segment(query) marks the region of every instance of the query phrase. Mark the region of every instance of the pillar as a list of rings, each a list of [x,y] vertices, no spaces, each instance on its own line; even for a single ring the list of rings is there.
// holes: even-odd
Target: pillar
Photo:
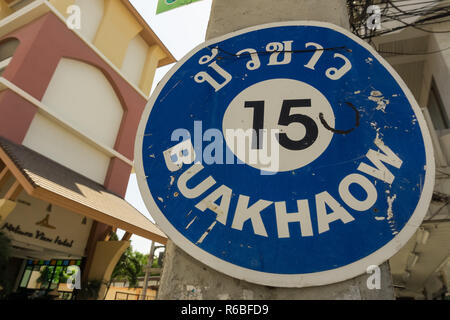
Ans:
[[[111,0],[105,0],[105,12],[94,41],[94,45],[106,56],[112,61],[115,66],[121,69],[126,53],[127,49],[131,40],[141,32],[143,28],[121,1]]]
[[[166,53],[162,50],[160,46],[154,45],[149,48],[141,79],[140,84],[140,88],[146,95],[150,95],[156,70],[158,67],[161,60],[167,57]]]
[[[91,267],[88,274],[88,281],[97,280],[102,281],[102,285],[99,291],[98,299],[103,299],[106,293],[107,287],[106,283],[110,281],[112,273],[114,269],[122,255],[130,245],[130,241],[98,241],[96,245],[95,252],[94,256],[92,258],[92,262]]]
[[[386,300],[394,298],[392,281],[388,263],[381,264],[381,289],[368,289],[367,281],[371,274],[364,274],[353,279],[329,285],[304,288],[282,288],[263,286],[232,278],[216,271],[196,260],[176,246],[169,240],[166,247],[163,273],[158,294],[158,299],[190,299],[194,300],[211,299],[251,300],[255,299],[268,300],[324,299],[331,300],[343,299],[348,300],[370,300],[381,299]],[[313,20],[333,23],[349,30],[349,22],[345,0],[240,0],[213,0],[211,15],[207,32],[208,39],[245,28],[265,23],[294,20]]]
[[[13,12],[9,7],[8,3],[4,0],[0,0],[0,19],[2,19],[6,17],[12,13]]]
[[[15,208],[17,203],[14,201],[13,201],[6,199],[0,199],[0,221],[5,220],[8,216]]]

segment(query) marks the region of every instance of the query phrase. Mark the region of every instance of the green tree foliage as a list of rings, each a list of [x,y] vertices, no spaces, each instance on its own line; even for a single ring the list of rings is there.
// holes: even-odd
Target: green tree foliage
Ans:
[[[50,267],[46,266],[40,271],[40,275],[37,281],[37,282],[41,284],[41,288],[48,288],[50,284],[50,282],[59,283],[67,283],[67,281],[72,273],[73,272],[68,272],[67,268],[63,269],[61,268],[63,267],[57,267],[62,269],[59,272],[57,268],[56,272],[55,277],[53,267]]]
[[[138,284],[138,278],[144,275],[144,269],[147,260],[147,256],[133,250],[131,246],[130,246],[121,257],[114,270],[112,274],[111,279],[121,280],[125,280],[129,282],[129,286],[135,288]]]
[[[139,252],[133,250],[131,246],[126,249],[126,250],[119,260],[112,273],[105,297],[109,290],[111,283],[115,280],[120,280],[129,282],[129,288],[136,288],[138,285],[138,278],[144,276],[144,269],[147,264],[148,255],[145,255]],[[117,235],[114,232],[111,236],[111,241],[117,241],[118,239]]]
[[[38,279],[37,278],[37,282],[41,284],[41,288],[47,288],[52,280],[52,278],[53,270],[49,269],[50,268],[46,266],[40,271],[40,275]]]
[[[77,296],[77,300],[97,300],[98,298],[100,289],[102,285],[102,281],[98,280],[92,280],[87,283],[87,285],[83,286]]]

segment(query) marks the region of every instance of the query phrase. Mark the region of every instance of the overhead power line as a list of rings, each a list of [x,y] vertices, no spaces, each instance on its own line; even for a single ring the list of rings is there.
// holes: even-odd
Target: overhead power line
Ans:
[[[425,1],[417,1],[415,4],[410,1],[404,1],[382,0],[377,1],[371,0],[347,0],[348,7],[352,32],[364,39],[369,41],[374,37],[391,33],[406,28],[414,28],[427,33],[450,33],[450,30],[431,30],[423,26],[450,21],[450,19],[444,19],[450,16],[450,1],[431,0]],[[368,8],[373,5],[378,5],[381,11],[379,18],[381,25],[393,23],[398,24],[388,29],[379,29],[369,28],[367,24],[368,20],[373,18],[373,12],[369,13]]]

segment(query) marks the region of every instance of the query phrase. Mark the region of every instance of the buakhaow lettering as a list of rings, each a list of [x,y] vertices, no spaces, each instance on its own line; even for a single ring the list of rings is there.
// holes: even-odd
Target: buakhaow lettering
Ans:
[[[374,142],[376,149],[369,149],[364,160],[355,168],[355,172],[342,177],[338,187],[338,195],[333,195],[326,190],[316,194],[313,199],[297,199],[297,206],[298,210],[295,214],[286,212],[286,201],[275,202],[264,199],[255,199],[248,195],[239,194],[233,197],[233,190],[228,186],[218,183],[211,175],[193,187],[188,187],[188,182],[205,168],[201,163],[195,161],[196,155],[191,140],[185,140],[163,152],[164,159],[168,170],[172,172],[179,171],[185,166],[190,165],[178,178],[177,186],[182,195],[188,199],[195,199],[207,195],[194,206],[202,212],[208,209],[216,213],[216,220],[226,226],[231,201],[237,202],[233,220],[230,227],[237,230],[242,230],[245,222],[250,220],[254,233],[261,236],[268,237],[260,212],[270,207],[273,211],[273,217],[277,224],[278,238],[290,238],[288,223],[299,222],[302,237],[314,236],[311,215],[316,214],[318,224],[317,229],[319,234],[329,231],[331,222],[340,221],[345,224],[350,223],[355,219],[343,206],[339,199],[353,210],[363,212],[371,209],[378,199],[376,187],[367,177],[372,177],[389,184],[394,184],[395,176],[391,168],[400,169],[403,161],[377,136]],[[366,191],[366,198],[362,200],[355,198],[350,189],[351,184],[356,184]],[[316,213],[311,212],[311,202],[315,202]],[[212,192],[206,192],[215,187]],[[216,202],[220,199],[220,203]]]

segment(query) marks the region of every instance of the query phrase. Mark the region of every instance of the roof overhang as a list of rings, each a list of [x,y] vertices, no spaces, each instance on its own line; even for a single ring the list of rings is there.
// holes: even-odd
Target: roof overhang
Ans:
[[[162,59],[159,63],[158,67],[160,67],[173,63],[177,61],[175,58],[162,42],[159,38],[154,32],[141,15],[131,3],[129,0],[121,0],[122,2],[127,8],[135,17],[140,24],[143,28],[141,35],[144,39],[149,45],[156,44],[163,50],[166,55],[166,58]]]
[[[0,38],[22,27],[40,17],[50,12],[56,15],[60,19],[65,22],[65,17],[52,5],[46,0],[35,0],[19,10],[0,20]],[[128,0],[121,0],[124,5],[134,16],[143,29],[140,34],[149,46],[156,45],[165,53],[166,57],[159,61],[158,68],[176,62],[176,59],[155,33],[140,14]],[[98,54],[101,54],[96,47],[84,38],[80,33],[75,30],[71,30]],[[111,62],[107,62],[120,74],[123,78],[121,71],[114,66]]]
[[[126,231],[163,244],[167,243],[167,237],[161,230],[146,217],[122,198],[110,192],[97,183],[25,147],[11,142],[4,138],[0,137],[0,159],[24,190],[31,196],[53,204],[94,220]]]

